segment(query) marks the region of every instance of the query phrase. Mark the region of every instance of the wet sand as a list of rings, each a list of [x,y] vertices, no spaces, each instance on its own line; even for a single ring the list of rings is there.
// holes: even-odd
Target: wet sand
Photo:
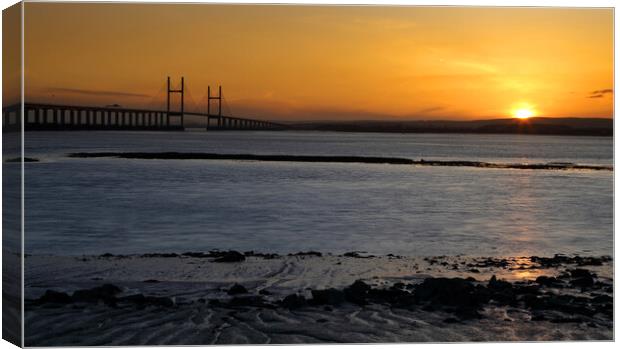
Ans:
[[[206,253],[80,256],[28,256],[26,260],[26,346],[64,345],[210,344],[413,342],[572,340],[613,340],[613,263],[610,258],[563,257],[509,257],[505,258],[369,256],[358,252],[336,255],[309,252],[284,255],[214,251]]]

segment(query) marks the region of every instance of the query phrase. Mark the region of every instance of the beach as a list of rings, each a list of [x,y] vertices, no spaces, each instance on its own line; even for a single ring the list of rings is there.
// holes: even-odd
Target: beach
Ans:
[[[496,258],[455,256],[411,257],[391,255],[375,256],[357,252],[335,255],[313,251],[299,252],[284,255],[230,251],[71,256],[29,255],[26,259],[26,346],[67,345],[211,344],[342,343],[504,341],[586,340],[613,340],[613,262],[610,257],[536,256]]]
[[[26,183],[25,338],[28,346],[100,345],[454,342],[490,341],[613,340],[613,212],[613,168],[611,139],[602,137],[478,135],[404,135],[291,132],[162,133],[158,132],[38,132],[26,138],[26,156],[40,161],[25,163],[29,175]]]

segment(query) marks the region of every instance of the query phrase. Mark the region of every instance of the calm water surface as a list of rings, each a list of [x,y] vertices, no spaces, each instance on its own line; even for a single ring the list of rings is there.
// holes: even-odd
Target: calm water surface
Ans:
[[[42,162],[26,164],[26,249],[28,253],[74,254],[206,250],[215,248],[287,253],[309,249],[337,253],[356,250],[379,254],[426,255],[551,255],[555,253],[612,254],[613,224],[613,171],[563,171],[404,166],[399,165],[178,160],[68,159],[66,153],[77,151],[165,151],[313,155],[397,156],[415,159],[470,160],[509,163],[564,162],[611,165],[613,161],[613,138],[542,136],[426,134],[379,134],[299,132],[169,132],[32,132],[26,134],[26,156],[39,158]]]

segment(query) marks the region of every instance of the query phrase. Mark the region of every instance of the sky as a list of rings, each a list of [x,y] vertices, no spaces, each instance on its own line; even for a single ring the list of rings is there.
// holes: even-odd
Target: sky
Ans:
[[[21,78],[22,74],[21,65],[21,37],[20,33],[21,23],[21,9],[19,5],[14,5],[3,10],[2,16],[2,98],[3,106],[7,106],[18,103],[21,97]]]
[[[186,109],[206,112],[206,89],[222,85],[226,111],[240,117],[257,117],[275,120],[465,120],[513,117],[522,114],[550,117],[613,117],[613,9],[362,6],[307,6],[164,4],[99,4],[25,3],[25,101],[86,105],[118,104],[129,107],[164,108],[166,76],[170,76],[175,86],[184,75],[187,88]]]

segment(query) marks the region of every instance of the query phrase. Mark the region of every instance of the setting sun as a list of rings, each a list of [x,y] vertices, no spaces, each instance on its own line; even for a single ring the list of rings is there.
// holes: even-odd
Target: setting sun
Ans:
[[[515,110],[514,115],[516,118],[525,119],[532,117],[534,114],[533,110],[526,108],[523,108]]]

